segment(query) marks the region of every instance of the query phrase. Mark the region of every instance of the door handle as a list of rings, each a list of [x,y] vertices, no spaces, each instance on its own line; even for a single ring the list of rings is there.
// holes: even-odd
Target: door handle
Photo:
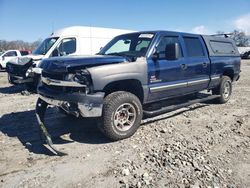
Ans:
[[[202,64],[203,68],[206,68],[208,65],[209,64],[205,62]]]
[[[188,66],[186,65],[188,64],[182,64],[180,65],[182,70],[186,70]]]

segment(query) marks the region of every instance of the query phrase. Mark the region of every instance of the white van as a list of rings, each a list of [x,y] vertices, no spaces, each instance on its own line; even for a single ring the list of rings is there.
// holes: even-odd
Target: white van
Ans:
[[[41,74],[42,69],[38,67],[42,59],[51,57],[60,56],[90,55],[98,53],[101,47],[102,47],[113,38],[118,35],[126,33],[133,32],[134,31],[128,30],[115,29],[107,28],[94,27],[80,26],[73,26],[58,30],[53,33],[40,44],[29,56],[16,58],[10,61],[7,66],[7,71],[9,74],[9,81],[16,84],[21,83],[32,83],[37,82],[34,75]]]

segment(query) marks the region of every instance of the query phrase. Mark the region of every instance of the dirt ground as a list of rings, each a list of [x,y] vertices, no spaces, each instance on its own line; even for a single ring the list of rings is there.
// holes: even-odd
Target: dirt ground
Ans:
[[[0,72],[0,187],[122,187],[190,187],[194,188],[203,187],[224,187],[231,188],[235,187],[244,188],[250,187],[250,61],[242,61],[242,71],[240,80],[233,85],[233,95],[228,103],[221,105],[215,104],[214,102],[198,104],[153,118],[144,120],[142,125],[134,136],[128,139],[116,142],[110,142],[99,132],[94,119],[75,119],[59,113],[56,108],[49,108],[46,118],[46,124],[58,149],[69,154],[63,157],[53,156],[40,140],[38,127],[35,117],[35,105],[37,98],[36,94],[26,95],[22,94],[24,87],[11,86],[7,81],[6,72]]]

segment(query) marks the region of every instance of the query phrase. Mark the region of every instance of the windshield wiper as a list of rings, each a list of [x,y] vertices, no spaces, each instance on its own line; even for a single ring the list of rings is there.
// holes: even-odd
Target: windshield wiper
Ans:
[[[125,58],[130,62],[134,61],[133,60],[133,58],[128,56],[129,55],[127,55],[123,53],[113,52],[114,53],[109,53],[104,55],[110,55],[121,56]]]
[[[126,55],[121,53],[116,52],[105,54],[107,55],[111,55],[122,56],[126,56]]]

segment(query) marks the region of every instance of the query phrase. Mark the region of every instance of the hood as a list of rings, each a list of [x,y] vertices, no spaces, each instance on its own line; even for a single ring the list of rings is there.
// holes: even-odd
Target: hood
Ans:
[[[9,61],[9,63],[21,65],[25,65],[26,64],[32,60],[35,61],[41,60],[44,56],[45,55],[35,55],[32,54],[28,55],[19,57],[15,57]]]
[[[98,66],[108,64],[120,63],[128,61],[125,57],[118,56],[102,55],[97,55],[93,56],[80,56],[62,57],[58,57],[46,59],[41,62],[40,67],[44,70],[50,72],[74,72],[75,70],[84,69],[88,67]]]

